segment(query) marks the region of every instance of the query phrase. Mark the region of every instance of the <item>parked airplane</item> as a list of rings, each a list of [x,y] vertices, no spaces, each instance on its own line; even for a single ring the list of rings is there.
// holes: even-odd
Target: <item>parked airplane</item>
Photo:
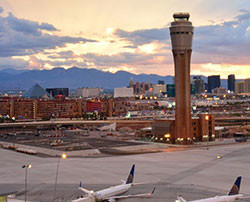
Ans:
[[[239,176],[236,180],[228,194],[229,195],[217,196],[211,198],[199,199],[201,200],[187,201],[190,202],[232,202],[238,199],[243,198],[243,195],[241,194],[239,194],[241,181],[242,176]],[[177,198],[179,202],[188,202],[180,196]]]
[[[113,186],[109,188],[98,191],[96,191],[88,190],[82,187],[80,182],[80,184],[79,189],[88,195],[87,196],[87,197],[74,200],[71,202],[90,202],[94,201],[101,202],[113,202],[119,199],[131,198],[138,197],[150,197],[153,193],[155,189],[155,187],[151,193],[140,194],[134,195],[123,195],[121,196],[120,194],[127,192],[131,187],[135,185],[141,184],[143,183],[133,183],[134,173],[135,169],[135,165],[133,165],[130,172],[128,177],[126,181],[123,181],[123,183],[121,185]]]
[[[116,129],[116,123],[111,123],[113,124],[103,126],[98,129],[101,131],[115,131]]]

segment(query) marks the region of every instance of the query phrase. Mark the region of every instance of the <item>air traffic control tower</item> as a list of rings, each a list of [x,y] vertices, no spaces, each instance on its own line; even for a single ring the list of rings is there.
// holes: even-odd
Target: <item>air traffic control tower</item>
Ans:
[[[189,13],[175,13],[173,16],[175,20],[171,23],[170,32],[171,39],[172,45],[172,50],[174,59],[175,69],[175,78],[176,102],[175,125],[175,136],[174,138],[176,143],[185,144],[192,144],[193,140],[191,117],[190,84],[190,65],[192,49],[193,29],[194,31],[192,24],[189,20]]]

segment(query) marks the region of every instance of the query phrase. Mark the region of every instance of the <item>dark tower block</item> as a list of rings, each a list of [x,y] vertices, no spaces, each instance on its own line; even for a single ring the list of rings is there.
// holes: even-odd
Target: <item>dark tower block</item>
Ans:
[[[184,144],[188,144],[192,143],[193,139],[192,129],[191,122],[191,112],[190,89],[190,63],[192,50],[193,28],[192,24],[189,20],[189,13],[175,13],[173,16],[175,21],[171,23],[170,32],[175,68],[175,76],[176,104],[175,127],[175,136],[174,138],[176,143]]]
[[[228,75],[228,90],[233,91],[231,92],[235,92],[235,75],[231,74],[232,75]]]

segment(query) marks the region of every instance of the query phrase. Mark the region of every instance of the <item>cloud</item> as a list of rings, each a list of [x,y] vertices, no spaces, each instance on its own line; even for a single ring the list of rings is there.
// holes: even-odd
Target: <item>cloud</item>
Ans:
[[[80,62],[76,60],[72,59],[68,59],[70,60],[62,61],[46,61],[44,62],[54,67],[75,67],[86,68],[88,67],[85,62]]]
[[[72,58],[68,57],[67,61],[65,58],[57,57],[55,57],[54,60],[46,59],[42,59],[34,55],[30,55],[28,61],[27,59],[29,69],[41,69],[46,68],[48,69],[56,67],[63,67],[67,68],[70,67],[75,66],[83,68],[83,67],[87,67],[86,63],[82,60]],[[63,50],[62,55],[69,53],[71,53],[71,51],[64,51]]]
[[[198,54],[203,56],[204,61],[200,60],[203,58],[199,57],[200,62],[228,63],[235,64],[240,64],[249,63],[250,47],[250,35],[246,33],[249,31],[247,30],[250,25],[250,11],[245,10],[244,13],[236,17],[235,20],[229,21],[223,23],[218,25],[202,26],[195,29],[194,41],[194,45],[193,50]],[[206,61],[209,59],[211,61]]]
[[[223,63],[240,64],[244,64],[249,63],[250,48],[250,10],[242,9],[244,10],[240,10],[241,14],[237,16],[232,20],[224,22],[220,24],[201,26],[195,27],[193,43],[193,63]],[[162,49],[171,49],[171,44],[169,36],[169,28],[165,27],[159,28],[137,30],[130,32],[118,29],[114,33],[114,35],[122,40],[125,40],[129,42],[128,48],[136,48],[141,45],[151,43],[159,43],[163,44]]]
[[[0,57],[21,56],[27,55],[31,55],[42,51],[46,49],[54,49],[57,47],[64,47],[68,43],[76,43],[97,42],[93,40],[80,37],[60,36],[53,34],[49,34],[44,31],[54,32],[58,30],[53,25],[46,23],[40,23],[28,20],[16,18],[11,12],[7,17],[0,16]]]
[[[130,42],[135,46],[137,46],[149,43],[156,41],[163,42],[168,42],[169,40],[169,28],[167,27],[165,28],[160,28],[146,29],[138,30],[130,32],[125,31],[120,29],[117,29],[114,33],[114,35],[122,39]]]
[[[76,57],[76,54],[72,51],[60,51],[62,52],[58,52],[52,55],[49,55],[48,58],[53,59],[57,59],[62,58],[67,59]]]
[[[28,60],[29,64],[29,68],[34,69],[42,69],[44,66],[44,62],[36,57],[37,56],[31,55],[33,56],[29,56],[29,62]]]
[[[236,19],[238,20],[242,20],[240,21],[245,20],[250,20],[250,10],[245,9],[241,9],[240,12],[244,13],[242,14],[237,16]]]
[[[0,12],[1,14],[4,10],[0,5]]]
[[[3,57],[5,58],[1,58],[0,61],[0,69],[12,68],[17,69],[25,69],[27,68],[29,64],[28,61],[26,61],[22,59],[17,59],[10,57]]]
[[[90,53],[82,55],[82,58],[88,62],[93,63],[97,66],[116,66],[129,65],[133,66],[140,65],[150,65],[160,63],[160,64],[164,64],[168,63],[167,59],[164,55],[158,54],[152,54],[132,53],[124,52],[119,54],[111,55],[105,55]]]
[[[146,54],[139,52],[131,53],[123,52],[118,54],[110,55],[104,55],[91,53],[82,55],[81,56],[86,63],[86,64],[90,64],[89,67],[96,68],[100,70],[115,72],[121,70],[123,70],[135,73],[151,73],[162,74],[164,75],[169,74],[173,72],[172,57],[167,57],[163,54]]]
[[[11,29],[16,31],[17,32],[22,32],[28,34],[36,35],[40,35],[42,34],[41,30],[52,31],[57,31],[57,30],[53,25],[46,23],[40,23],[28,20],[23,19],[19,19],[15,17],[12,13],[9,13],[9,15],[3,19],[5,19],[5,22]]]
[[[20,68],[26,65],[30,68],[50,68],[60,66],[67,66],[90,67],[105,70],[111,69],[116,70],[127,69],[135,73],[148,73],[152,72],[166,75],[173,72],[173,59],[171,51],[171,46],[169,28],[167,27],[126,31],[118,28],[109,38],[102,38],[103,42],[109,41],[111,43],[101,43],[97,46],[92,47],[87,45],[80,48],[85,54],[80,55],[76,54],[77,50],[74,46],[64,46],[69,43],[78,44],[97,41],[80,37],[58,36],[58,29],[52,25],[47,23],[39,23],[34,21],[23,19],[19,19],[11,13],[5,17],[0,14],[0,57],[7,59],[0,61],[0,69],[5,64],[5,68],[12,64],[14,68]],[[238,65],[246,64],[241,68],[246,68],[249,63],[250,48],[250,10],[240,10],[240,14],[233,19],[215,24],[203,26],[195,26],[193,46],[192,63],[192,71],[204,70],[209,67],[203,64],[222,64],[220,70],[227,67],[227,64]],[[11,63],[11,56],[29,56],[29,60],[15,60]],[[108,52],[117,53],[109,56]],[[115,43],[117,43],[117,46],[110,46]],[[66,47],[61,49],[57,49],[57,47]],[[97,48],[98,46],[98,53],[95,52]],[[106,54],[97,54],[102,52]],[[0,13],[2,12],[0,6]],[[58,52],[60,50],[64,51]]]

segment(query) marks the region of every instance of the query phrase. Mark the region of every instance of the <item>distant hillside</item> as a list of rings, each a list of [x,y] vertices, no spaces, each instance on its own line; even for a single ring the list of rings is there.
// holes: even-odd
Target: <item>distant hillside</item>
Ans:
[[[118,87],[122,87],[127,86],[131,77],[133,78],[134,82],[141,81],[147,82],[149,79],[151,82],[156,84],[159,80],[164,80],[167,85],[173,83],[173,76],[161,76],[154,74],[141,74],[137,75],[124,71],[119,71],[115,73],[105,72],[99,70],[93,69],[85,69],[74,67],[68,69],[60,68],[55,68],[51,70],[20,70],[10,69],[0,70],[0,90],[19,89],[28,89],[38,82],[43,88],[63,87],[67,87],[71,89],[76,89],[80,87],[101,87],[106,89],[110,89]],[[221,80],[223,87],[227,87],[227,80]],[[207,81],[207,77],[203,77],[204,80]]]
[[[23,73],[28,71],[30,70],[18,70],[9,68],[5,68],[7,69],[0,70],[2,72],[15,75],[18,74]]]

